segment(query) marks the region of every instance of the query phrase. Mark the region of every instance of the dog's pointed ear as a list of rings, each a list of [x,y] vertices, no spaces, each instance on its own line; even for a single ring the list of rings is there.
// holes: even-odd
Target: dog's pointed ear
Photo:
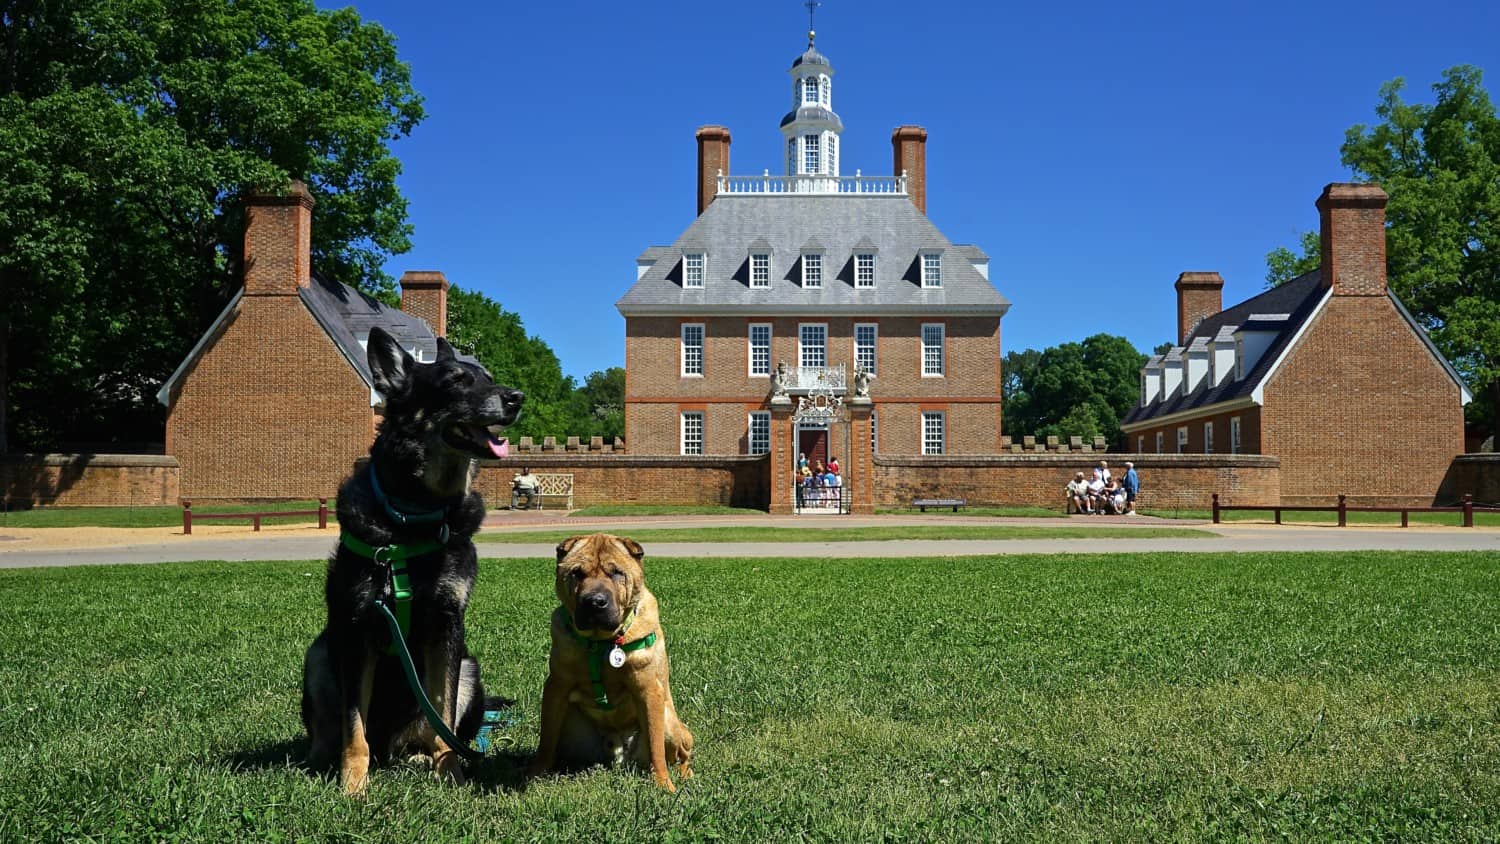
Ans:
[[[370,329],[367,344],[367,358],[376,390],[388,399],[401,395],[408,389],[415,360],[384,330],[377,326]]]
[[[437,346],[436,362],[442,362],[451,361],[456,358],[456,353],[452,346],[443,338],[439,337],[436,342]]]
[[[618,537],[619,541],[627,551],[638,563],[642,561],[644,556],[644,549],[638,542],[633,539],[625,537]]]
[[[581,535],[577,535],[563,540],[557,545],[556,549],[557,559],[560,561],[578,544],[587,537]]]

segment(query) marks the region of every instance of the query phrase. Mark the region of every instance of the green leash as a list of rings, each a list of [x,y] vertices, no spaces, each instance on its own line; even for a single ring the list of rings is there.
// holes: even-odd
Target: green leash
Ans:
[[[635,612],[633,608],[615,637],[607,639],[595,639],[584,636],[569,617],[569,628],[575,639],[585,646],[587,653],[586,661],[594,696],[594,702],[597,708],[608,711],[613,709],[603,682],[603,666],[607,653],[618,648],[623,654],[650,647],[657,641],[657,633],[653,631],[643,638],[630,642],[624,642],[624,636],[635,619]]]
[[[434,540],[416,543],[397,544],[375,547],[344,531],[339,539],[343,546],[358,555],[391,567],[392,594],[396,606],[394,613],[383,598],[376,598],[375,605],[385,618],[392,640],[386,652],[398,657],[410,688],[434,732],[444,740],[451,749],[470,761],[482,760],[489,745],[489,735],[492,729],[502,723],[501,712],[486,709],[476,742],[478,749],[471,748],[461,741],[444,723],[424,691],[406,642],[410,627],[410,604],[412,595],[407,568],[407,560],[443,549],[443,543]]]

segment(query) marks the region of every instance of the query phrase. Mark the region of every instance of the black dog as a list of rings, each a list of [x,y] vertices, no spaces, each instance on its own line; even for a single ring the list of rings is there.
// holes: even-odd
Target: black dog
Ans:
[[[310,766],[325,770],[338,761],[343,791],[354,796],[364,792],[372,753],[378,762],[408,754],[428,754],[439,778],[463,782],[459,756],[428,726],[395,655],[385,617],[373,603],[378,599],[409,620],[405,637],[426,693],[446,725],[466,744],[477,734],[483,715],[484,697],[477,663],[466,650],[464,615],[478,568],[472,537],[485,513],[481,496],[470,489],[479,458],[503,455],[499,429],[516,421],[524,395],[495,383],[483,368],[457,359],[451,347],[439,338],[436,362],[420,365],[381,328],[370,331],[367,354],[375,386],[385,398],[385,413],[366,468],[358,468],[339,488],[337,510],[343,536],[330,562],[325,587],[328,621],[307,652],[304,664],[302,718],[311,740]],[[398,610],[395,592],[409,581],[410,603]],[[407,561],[405,578],[392,573],[401,557]]]

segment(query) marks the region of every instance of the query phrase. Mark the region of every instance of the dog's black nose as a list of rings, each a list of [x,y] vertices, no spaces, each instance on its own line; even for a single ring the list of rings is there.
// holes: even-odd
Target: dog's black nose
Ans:
[[[524,401],[525,395],[523,391],[510,389],[504,389],[502,393],[502,402],[508,408],[519,408]]]
[[[595,592],[584,595],[582,600],[585,605],[596,610],[604,610],[609,606],[610,600],[608,594],[603,592]]]

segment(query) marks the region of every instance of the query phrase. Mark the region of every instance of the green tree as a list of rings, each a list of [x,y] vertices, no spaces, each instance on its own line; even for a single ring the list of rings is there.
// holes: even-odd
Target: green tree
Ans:
[[[1387,212],[1387,265],[1389,286],[1429,332],[1429,336],[1482,400],[1469,406],[1468,419],[1494,427],[1500,416],[1500,120],[1477,67],[1462,65],[1445,70],[1441,81],[1433,85],[1435,104],[1407,103],[1401,97],[1405,82],[1399,78],[1381,86],[1375,111],[1380,123],[1350,127],[1341,148],[1341,160],[1358,178],[1380,184],[1390,196]],[[1268,282],[1285,275],[1289,251],[1280,248],[1268,255]],[[1302,266],[1315,266],[1317,237],[1304,233]]]
[[[621,367],[611,367],[590,373],[579,390],[591,424],[589,434],[603,437],[607,442],[624,435],[625,370]]]
[[[1269,252],[1266,256],[1267,272],[1265,278],[1267,288],[1276,287],[1319,268],[1321,260],[1321,243],[1319,233],[1315,231],[1304,231],[1299,235],[1300,243],[1300,254],[1279,246]]]
[[[79,0],[67,3],[0,2],[0,351],[0,434],[29,449],[69,442],[160,441],[163,417],[153,395],[240,283],[243,259],[243,196],[302,178],[316,198],[312,246],[313,270],[390,298],[393,285],[380,269],[386,256],[409,249],[405,202],[394,182],[401,168],[388,147],[419,122],[424,112],[389,33],[350,10],[318,11],[311,0]]]
[[[520,317],[481,293],[454,286],[449,289],[448,339],[458,349],[477,358],[499,382],[524,392],[526,396],[521,417],[509,432],[512,437],[527,436],[531,437],[582,435],[588,433],[583,403],[577,398],[573,379],[564,375],[558,357],[541,338],[528,335]]]
[[[1001,366],[1005,374],[1002,390],[1005,410],[1005,429],[1019,434],[1033,434],[1040,437],[1057,436],[1107,437],[1117,447],[1124,441],[1118,423],[1139,398],[1139,371],[1147,359],[1124,338],[1100,333],[1077,343],[1066,343],[1040,351],[1030,350],[1006,354]]]

